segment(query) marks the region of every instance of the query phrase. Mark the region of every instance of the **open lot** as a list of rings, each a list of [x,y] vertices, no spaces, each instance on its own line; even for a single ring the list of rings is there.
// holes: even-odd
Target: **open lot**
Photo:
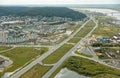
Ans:
[[[41,47],[36,48],[30,47],[17,47],[9,51],[2,53],[0,54],[7,57],[11,59],[13,62],[12,66],[8,68],[7,67],[3,73],[6,72],[11,72],[20,67],[26,64],[31,62],[31,60],[33,60],[44,53],[48,51],[48,48],[43,47],[39,48]]]
[[[116,19],[106,16],[100,16],[102,17],[98,16],[97,18],[99,22],[98,26],[93,33],[93,35],[102,36],[111,36],[116,35],[119,31],[120,33],[120,26],[116,25],[117,24],[112,24],[112,22],[116,20]]]
[[[8,50],[9,49],[13,47],[0,46],[0,51]]]
[[[94,35],[101,36],[111,36],[116,35],[119,31],[120,33],[120,27],[116,26],[103,26],[99,25],[95,30],[95,32],[94,30],[92,34]]]

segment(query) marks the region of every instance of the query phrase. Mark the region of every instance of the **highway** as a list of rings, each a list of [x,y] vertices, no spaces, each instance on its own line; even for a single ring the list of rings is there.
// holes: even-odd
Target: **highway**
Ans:
[[[71,49],[57,62],[44,76],[41,78],[49,78],[52,74],[53,73],[54,73],[57,68],[61,65],[62,65],[63,62],[69,57],[73,55],[73,51],[74,52],[77,50],[78,46],[79,46],[83,44],[85,39],[90,36],[93,31],[98,27],[98,22],[95,21],[95,19],[92,19],[95,23],[96,24],[94,28],[83,38]]]
[[[51,54],[57,49],[61,47],[62,45],[66,43],[78,33],[91,19],[92,21],[92,18],[90,19],[83,24],[79,29],[72,34],[72,35],[62,42],[60,44],[56,45],[49,50],[49,51],[38,58],[26,66],[20,69],[21,70],[17,69],[16,69],[10,77],[11,78],[18,78],[23,74],[33,67],[35,65],[38,63],[42,62],[42,60],[49,56]],[[53,67],[56,67],[56,63],[55,66]],[[62,57],[63,61],[64,61],[64,60]],[[73,49],[72,48],[72,50],[73,50]],[[69,53],[69,52],[68,51],[68,53]],[[61,62],[62,64],[62,61]],[[59,65],[58,64],[58,66],[59,66]],[[46,76],[46,78],[47,78],[47,77]]]

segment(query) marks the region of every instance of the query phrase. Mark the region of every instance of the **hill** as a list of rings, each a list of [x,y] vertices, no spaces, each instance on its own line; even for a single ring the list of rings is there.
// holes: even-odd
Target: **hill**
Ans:
[[[73,10],[65,7],[0,7],[0,16],[14,15],[17,16],[38,16],[39,15],[47,17],[57,16],[58,17],[63,17],[70,18],[74,20],[80,20],[86,17],[86,15],[84,14]]]

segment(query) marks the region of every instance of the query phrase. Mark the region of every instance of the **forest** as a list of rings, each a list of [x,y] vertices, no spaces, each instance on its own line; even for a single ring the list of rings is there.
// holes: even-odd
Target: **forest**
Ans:
[[[71,18],[73,20],[81,20],[85,18],[86,16],[86,15],[80,12],[76,11],[73,10],[65,7],[11,7],[13,6],[9,7],[2,7],[1,5],[0,10],[0,16],[6,16],[10,15],[19,16],[40,16],[38,15],[45,17],[52,17],[53,16],[67,18]]]

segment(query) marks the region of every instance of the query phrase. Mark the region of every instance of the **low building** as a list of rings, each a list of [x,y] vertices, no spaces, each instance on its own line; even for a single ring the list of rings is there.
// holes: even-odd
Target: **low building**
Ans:
[[[0,65],[1,65],[5,62],[5,58],[4,60],[1,56],[0,59]]]
[[[74,31],[68,30],[67,30],[65,34],[68,35],[69,35]]]

